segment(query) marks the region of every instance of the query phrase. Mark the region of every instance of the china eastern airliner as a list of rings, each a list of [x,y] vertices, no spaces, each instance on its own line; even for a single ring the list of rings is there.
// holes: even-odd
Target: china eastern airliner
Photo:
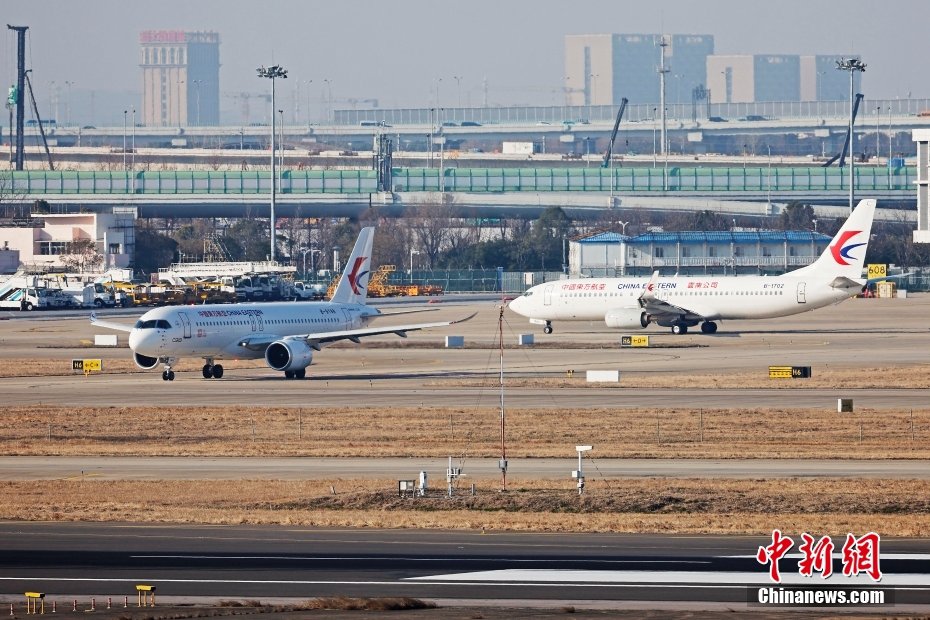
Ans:
[[[859,293],[867,281],[862,274],[876,204],[876,200],[862,200],[815,263],[779,276],[693,276],[660,277],[656,271],[651,277],[566,279],[534,286],[510,302],[509,308],[516,313],[529,318],[531,323],[544,325],[544,333],[552,333],[552,321],[604,321],[609,328],[644,329],[651,323],[670,328],[674,334],[686,334],[689,328],[701,324],[701,332],[711,334],[717,331],[717,321],[731,319],[762,319],[793,315],[837,303]]]
[[[205,361],[202,372],[204,378],[222,378],[225,369],[215,360],[264,358],[269,367],[284,374],[287,379],[303,379],[315,353],[327,344],[343,340],[358,342],[361,337],[390,334],[406,337],[407,332],[451,325],[469,319],[474,315],[455,321],[372,327],[368,325],[370,320],[394,314],[404,314],[421,310],[384,313],[366,304],[374,229],[369,227],[362,230],[331,301],[300,303],[290,302],[162,307],[148,311],[132,326],[99,320],[94,312],[90,320],[96,326],[129,332],[129,344],[135,363],[145,370],[163,364],[162,380],[171,381],[176,377],[172,368],[180,357],[202,357]]]

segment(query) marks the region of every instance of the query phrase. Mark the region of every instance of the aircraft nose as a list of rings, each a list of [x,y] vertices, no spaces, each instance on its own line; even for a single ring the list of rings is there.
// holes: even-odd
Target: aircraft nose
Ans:
[[[153,355],[158,352],[153,351],[154,347],[152,346],[154,343],[151,337],[151,334],[139,329],[134,329],[129,333],[128,343],[131,350],[146,355]],[[153,332],[155,330],[149,330],[149,332]]]
[[[509,302],[508,306],[510,310],[518,314],[522,315],[524,314],[523,310],[525,309],[525,299],[521,296],[516,298],[515,298]]]

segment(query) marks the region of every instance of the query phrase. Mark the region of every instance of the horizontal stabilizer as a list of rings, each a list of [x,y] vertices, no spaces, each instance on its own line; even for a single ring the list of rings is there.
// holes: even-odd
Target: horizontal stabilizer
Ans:
[[[830,283],[830,287],[836,289],[860,289],[864,286],[864,282],[858,282],[852,279],[841,276],[836,278]]]

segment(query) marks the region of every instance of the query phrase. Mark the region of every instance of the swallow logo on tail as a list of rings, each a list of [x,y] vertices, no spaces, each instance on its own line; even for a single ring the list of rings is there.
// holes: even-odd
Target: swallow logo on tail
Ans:
[[[351,271],[348,276],[349,282],[352,290],[355,295],[362,295],[362,278],[368,275],[369,271],[362,272],[361,270],[368,257],[361,256],[356,258],[355,262]]]
[[[850,264],[847,260],[855,260],[857,259],[849,254],[855,248],[865,245],[865,243],[860,243],[846,244],[850,239],[863,231],[851,230],[843,233],[834,245],[830,246],[831,253],[835,261],[840,265],[846,266]]]

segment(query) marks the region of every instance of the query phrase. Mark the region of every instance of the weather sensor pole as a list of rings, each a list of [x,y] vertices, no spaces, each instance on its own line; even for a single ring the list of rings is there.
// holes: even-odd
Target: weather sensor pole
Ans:
[[[584,452],[592,450],[594,446],[586,445],[581,446],[576,446],[576,450],[578,454],[578,469],[572,472],[572,478],[577,480],[577,486],[579,495],[583,495],[585,484],[585,480],[583,470],[583,465],[582,461]]]

